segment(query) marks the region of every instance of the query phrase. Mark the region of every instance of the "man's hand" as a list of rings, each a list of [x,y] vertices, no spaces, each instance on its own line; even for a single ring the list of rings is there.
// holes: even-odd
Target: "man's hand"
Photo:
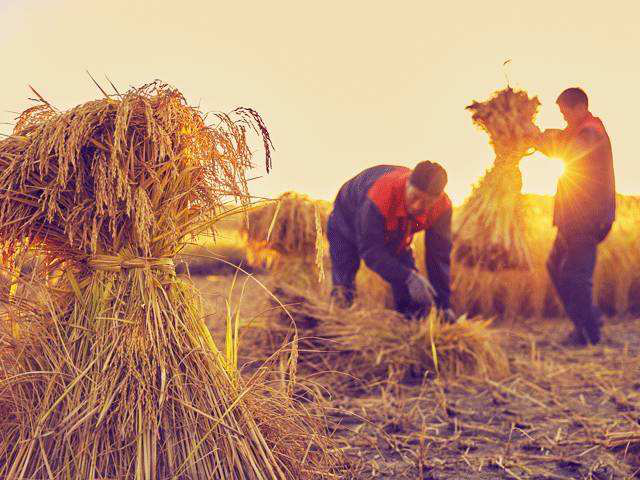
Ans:
[[[539,151],[548,156],[553,156],[556,152],[556,150],[560,145],[562,130],[558,129],[550,128],[538,133],[536,137],[533,141],[534,148]]]
[[[527,140],[531,143],[534,148],[537,148],[537,144],[539,143],[542,134],[539,128],[535,124],[530,124],[525,127],[524,133]]]
[[[428,305],[433,303],[436,293],[429,281],[422,275],[414,271],[412,271],[407,280],[407,287],[412,300],[416,303],[422,305]]]

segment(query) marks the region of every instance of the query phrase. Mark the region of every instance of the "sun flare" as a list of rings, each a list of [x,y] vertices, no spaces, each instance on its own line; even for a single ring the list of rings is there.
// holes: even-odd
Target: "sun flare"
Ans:
[[[520,166],[523,183],[522,192],[526,194],[554,195],[556,191],[556,185],[558,180],[564,172],[564,163],[561,159],[548,157],[538,152],[526,157],[521,161]]]

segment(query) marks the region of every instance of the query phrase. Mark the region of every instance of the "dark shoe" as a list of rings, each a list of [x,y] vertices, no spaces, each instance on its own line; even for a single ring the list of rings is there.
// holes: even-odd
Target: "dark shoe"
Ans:
[[[355,290],[354,288],[339,286],[334,286],[331,292],[331,296],[333,300],[333,304],[339,308],[346,309],[352,306],[354,302],[355,294]]]
[[[604,324],[602,314],[596,306],[592,306],[592,315],[589,321],[585,322],[584,327],[585,332],[589,340],[593,345],[598,344],[601,340],[601,330]]]
[[[571,347],[586,347],[589,343],[584,333],[581,331],[574,329],[569,335],[560,342],[560,346]]]
[[[584,329],[590,343],[594,345],[599,343],[601,339],[600,327],[602,322],[598,320],[595,323],[587,325]]]

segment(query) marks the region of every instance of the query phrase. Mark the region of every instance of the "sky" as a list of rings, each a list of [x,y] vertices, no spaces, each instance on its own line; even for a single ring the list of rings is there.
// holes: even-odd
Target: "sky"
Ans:
[[[640,170],[637,150],[640,73],[640,1],[589,2],[568,0],[455,2],[408,1],[252,1],[237,2],[156,0],[152,1],[0,0],[0,38],[2,65],[0,132],[9,132],[16,115],[30,105],[28,84],[62,110],[101,96],[85,71],[106,85],[105,74],[122,90],[160,78],[181,90],[190,103],[206,111],[228,111],[237,106],[253,107],[263,115],[276,148],[272,174],[257,168],[250,188],[256,196],[274,197],[289,189],[330,201],[344,182],[364,168],[378,164],[415,165],[421,159],[441,162],[449,172],[448,194],[459,205],[494,159],[486,134],[474,127],[464,106],[510,84],[540,98],[542,105],[537,123],[541,128],[565,126],[554,102],[558,94],[569,86],[581,86],[589,94],[592,112],[603,119],[613,143],[618,192],[640,195]],[[559,168],[550,160],[538,155],[523,161],[525,190],[536,193],[552,193]]]

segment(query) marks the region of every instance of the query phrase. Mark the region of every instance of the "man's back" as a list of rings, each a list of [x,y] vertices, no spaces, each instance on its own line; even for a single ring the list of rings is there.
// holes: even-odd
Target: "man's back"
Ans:
[[[340,230],[346,235],[354,233],[354,223],[359,208],[368,200],[368,194],[372,186],[382,177],[394,171],[400,171],[405,172],[408,176],[411,170],[405,167],[394,166],[390,165],[378,165],[364,170],[346,182],[339,191],[334,202],[334,212],[339,225]]]
[[[605,128],[600,119],[589,114],[580,124],[565,129],[561,134],[563,148],[561,154],[565,161],[565,172],[558,183],[554,212],[554,224],[561,230],[582,233],[597,233],[600,228],[610,226],[615,218],[615,184],[611,144]]]

